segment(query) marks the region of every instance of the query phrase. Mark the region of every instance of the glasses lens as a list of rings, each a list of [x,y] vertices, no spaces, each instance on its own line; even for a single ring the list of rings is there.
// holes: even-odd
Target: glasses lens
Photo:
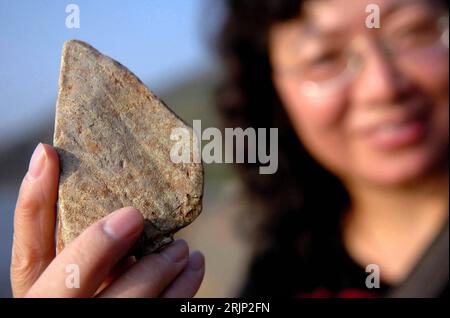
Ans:
[[[414,53],[419,52],[424,49],[427,49],[446,42],[448,43],[448,18],[443,17],[437,20],[430,17],[429,19],[423,19],[412,23],[395,34],[391,40],[393,48],[396,53],[407,53],[409,52]],[[444,40],[447,36],[447,41]]]
[[[364,63],[364,58],[358,53],[349,48],[344,48],[334,45],[333,47],[325,50],[305,63],[302,67],[301,76],[301,94],[309,96],[321,95],[340,88],[352,81],[361,68]],[[439,18],[432,15],[422,16],[419,18],[412,18],[383,39],[381,43],[387,50],[390,54],[391,58],[412,57],[417,63],[417,58],[422,59],[427,59],[430,55],[423,55],[438,47],[449,47],[449,19],[448,14]]]
[[[330,80],[339,76],[346,71],[349,63],[349,55],[342,52],[335,51],[331,52],[327,52],[316,58],[306,65],[303,76],[306,81],[319,82],[325,82]]]

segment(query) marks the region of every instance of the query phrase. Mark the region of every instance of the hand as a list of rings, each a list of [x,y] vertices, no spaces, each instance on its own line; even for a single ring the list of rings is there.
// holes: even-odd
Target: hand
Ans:
[[[146,256],[138,261],[125,257],[143,229],[143,218],[140,212],[133,208],[129,207],[118,210],[92,225],[57,255],[55,255],[55,223],[59,168],[58,154],[51,146],[39,144],[32,157],[28,171],[22,182],[15,210],[11,270],[12,289],[14,297],[192,297],[197,291],[203,278],[205,268],[203,255],[199,252],[194,252],[189,257],[189,249],[185,241],[177,240],[166,247],[160,252]],[[65,283],[70,273],[66,272],[67,265],[76,264],[79,270],[79,289]]]

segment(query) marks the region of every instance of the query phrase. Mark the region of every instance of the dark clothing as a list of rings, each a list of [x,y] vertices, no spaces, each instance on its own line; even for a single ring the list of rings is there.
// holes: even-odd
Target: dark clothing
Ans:
[[[352,259],[345,248],[338,232],[325,235],[330,239],[320,239],[318,244],[313,238],[307,242],[309,249],[300,248],[302,252],[298,253],[299,248],[286,246],[272,246],[259,256],[255,258],[251,265],[247,282],[242,291],[240,296],[307,297],[338,297],[342,298],[373,297],[384,297],[392,292],[395,286],[391,286],[380,281],[379,288],[367,288],[366,279],[371,273]],[[442,236],[447,228],[446,236],[447,244],[442,254],[446,254],[446,265],[448,274],[448,223],[428,249],[431,249]],[[442,286],[438,287],[439,291],[434,293],[432,297],[448,297],[448,276]],[[433,268],[429,273],[425,275],[433,275]],[[303,239],[299,238],[298,242],[302,243]]]

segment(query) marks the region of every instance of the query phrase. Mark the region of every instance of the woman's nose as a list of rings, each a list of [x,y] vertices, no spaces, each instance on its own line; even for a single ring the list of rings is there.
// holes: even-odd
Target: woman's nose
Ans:
[[[363,66],[360,73],[353,86],[353,95],[356,100],[357,104],[374,106],[386,104],[393,104],[399,101],[408,89],[411,83],[406,74],[404,74],[397,64],[396,57],[385,50],[374,42],[366,47]]]

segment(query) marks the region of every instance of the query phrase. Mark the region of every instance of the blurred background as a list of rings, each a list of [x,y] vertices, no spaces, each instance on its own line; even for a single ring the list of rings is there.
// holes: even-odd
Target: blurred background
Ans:
[[[11,297],[9,276],[10,254],[13,231],[13,217],[16,198],[21,180],[26,172],[29,159],[36,145],[40,142],[52,144],[55,107],[57,93],[61,50],[64,41],[75,38],[88,42],[101,52],[119,61],[139,77],[154,93],[160,97],[186,122],[192,124],[192,119],[201,119],[203,128],[221,126],[214,105],[214,90],[221,77],[221,71],[211,43],[224,15],[220,1],[200,0],[151,0],[133,1],[133,6],[123,1],[76,1],[22,0],[14,1],[0,0],[0,240],[0,297]],[[236,295],[246,268],[248,257],[248,247],[235,230],[239,219],[240,185],[230,165],[205,165],[205,189],[203,213],[195,222],[179,233],[190,243],[191,248],[203,251],[206,257],[206,269],[205,280],[197,296],[224,297]],[[66,28],[66,7],[70,4],[76,4],[80,12],[80,28]]]

